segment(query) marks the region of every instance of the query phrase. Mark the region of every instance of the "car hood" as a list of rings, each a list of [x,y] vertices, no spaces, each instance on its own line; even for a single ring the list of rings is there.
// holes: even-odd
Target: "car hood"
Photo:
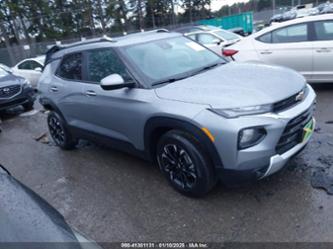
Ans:
[[[303,76],[292,70],[281,67],[258,64],[239,63],[232,62],[218,67],[213,69],[179,81],[165,85],[159,88],[155,89],[156,94],[159,98],[177,101],[200,104],[209,105],[214,108],[230,108],[269,104],[277,102],[293,95],[304,88],[306,82]]]
[[[22,83],[24,80],[24,78],[11,74],[9,74],[3,77],[0,77],[0,87],[2,87],[15,84],[22,84]]]

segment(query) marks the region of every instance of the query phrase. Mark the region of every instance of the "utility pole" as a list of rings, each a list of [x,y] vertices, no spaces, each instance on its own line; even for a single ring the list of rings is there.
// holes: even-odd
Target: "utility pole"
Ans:
[[[13,65],[16,63],[11,46],[10,41],[10,39],[7,33],[6,28],[3,22],[0,22],[0,38],[3,37],[4,39],[5,45],[7,49],[9,55],[10,63],[8,65],[12,66]]]
[[[174,0],[171,0],[171,4],[172,18],[172,25],[175,25],[176,23],[175,8],[174,4]]]
[[[193,15],[192,10],[192,2],[193,1],[189,0],[189,7],[188,5],[189,9],[189,20],[191,24],[193,20],[193,18],[192,13]]]
[[[142,0],[138,0],[138,12],[139,22],[140,30],[142,31],[144,28],[143,16],[142,9]]]
[[[273,15],[275,15],[276,4],[275,0],[272,0],[272,5]]]

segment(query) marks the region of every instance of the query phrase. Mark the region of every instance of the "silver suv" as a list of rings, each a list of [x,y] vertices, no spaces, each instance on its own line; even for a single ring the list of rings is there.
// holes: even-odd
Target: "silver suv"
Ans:
[[[62,47],[56,46],[48,51],[44,72],[39,83],[40,103],[49,111],[48,124],[51,135],[58,146],[64,149],[73,149],[80,138],[106,143],[118,149],[127,151],[157,163],[172,186],[182,193],[192,196],[200,196],[210,191],[219,179],[231,186],[268,176],[280,170],[292,156],[306,146],[314,128],[313,110],[315,99],[315,93],[300,74],[286,68],[255,64],[241,64],[227,61],[201,45],[179,34],[160,31],[132,35],[114,40],[102,39],[87,41]]]

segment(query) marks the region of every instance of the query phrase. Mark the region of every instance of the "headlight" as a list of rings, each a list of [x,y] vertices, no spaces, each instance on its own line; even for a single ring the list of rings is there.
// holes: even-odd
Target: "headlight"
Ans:
[[[220,115],[227,118],[235,118],[240,116],[258,114],[270,112],[272,111],[272,105],[268,104],[270,105],[262,105],[246,107],[233,108],[227,109],[210,109],[211,111]]]
[[[259,143],[264,138],[266,134],[266,130],[262,127],[255,127],[251,128],[246,128],[242,130],[239,132],[238,141],[238,148],[240,149],[244,149],[255,145]]]

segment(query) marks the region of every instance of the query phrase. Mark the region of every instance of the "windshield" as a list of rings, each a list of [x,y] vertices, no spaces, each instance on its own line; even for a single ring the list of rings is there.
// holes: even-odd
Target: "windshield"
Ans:
[[[8,75],[9,73],[7,71],[0,67],[0,77],[3,77]]]
[[[164,80],[172,80],[174,81],[180,78],[188,77],[193,72],[212,65],[213,64],[225,62],[221,57],[195,42],[185,37],[178,37],[174,38],[171,38],[149,42],[142,44],[136,44],[125,48],[125,54],[139,70],[150,82],[151,85],[157,82],[161,82]]]
[[[222,38],[226,40],[232,40],[239,39],[239,36],[231,32],[223,30],[217,30],[219,31],[214,31],[215,34]]]

